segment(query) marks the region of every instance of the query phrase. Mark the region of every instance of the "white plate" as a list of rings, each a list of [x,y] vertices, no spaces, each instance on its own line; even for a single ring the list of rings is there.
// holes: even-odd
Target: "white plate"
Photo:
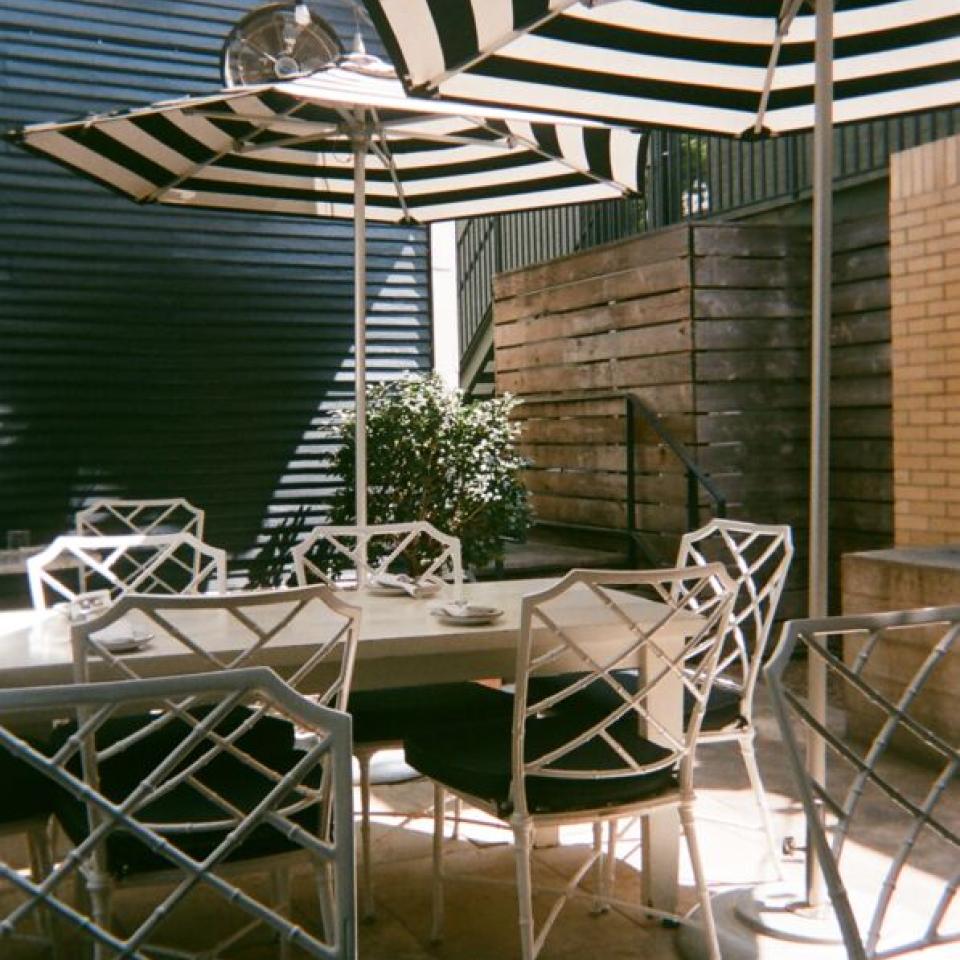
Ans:
[[[116,633],[99,636],[95,632],[90,635],[91,639],[100,644],[103,648],[112,653],[134,652],[143,649],[153,638],[153,633],[138,627],[132,627],[129,633]]]
[[[444,585],[441,581],[429,580],[417,585],[415,594],[411,592],[414,586],[413,580],[408,585],[411,589],[406,589],[402,586],[389,583],[373,581],[365,586],[365,591],[374,596],[416,596],[416,598],[425,598],[434,596],[441,590]]]
[[[467,609],[462,612],[456,610],[454,604],[435,607],[431,612],[444,622],[457,625],[481,625],[490,623],[498,619],[503,615],[503,611],[497,608],[478,605],[468,605]]]

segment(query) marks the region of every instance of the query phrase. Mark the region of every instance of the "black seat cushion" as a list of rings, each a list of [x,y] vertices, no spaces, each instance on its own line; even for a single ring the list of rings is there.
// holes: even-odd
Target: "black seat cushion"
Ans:
[[[720,678],[714,683],[703,718],[701,730],[718,730],[723,729],[741,720],[741,690],[737,685]],[[604,716],[623,702],[620,697],[605,681],[595,680],[586,687],[557,704],[554,709],[558,713],[574,711],[581,715]],[[528,701],[536,702],[569,686],[574,679],[574,674],[530,678],[528,689]],[[637,670],[615,670],[613,676],[628,692],[635,693],[637,689]],[[688,723],[693,711],[695,701],[689,690],[684,689],[684,725]]]
[[[189,784],[183,784],[136,811],[136,820],[150,823],[175,846],[198,861],[204,859],[224,838],[228,829],[217,823],[228,818],[222,807]],[[183,740],[188,726],[180,719],[172,719],[147,735],[135,746],[99,764],[100,790],[110,800],[121,802],[154,770],[161,758],[175,749]],[[199,771],[199,781],[244,812],[254,808],[275,783],[235,757],[222,752]],[[262,716],[253,729],[238,740],[245,750],[275,771],[284,774],[303,759],[303,753],[292,747],[292,732],[287,740],[288,721]],[[168,868],[171,861],[144,845],[130,833],[120,829],[112,832],[106,842],[108,870],[116,877]],[[227,859],[238,860],[293,850],[297,847],[271,826],[262,826],[255,829]],[[86,805],[64,792],[56,796],[55,813],[73,843],[80,843],[88,834]],[[111,719],[98,730],[97,742],[100,749],[140,730],[154,716],[142,715]],[[318,826],[318,808],[311,804],[291,819],[315,834]],[[222,734],[234,729],[249,713],[241,706],[230,713],[216,728]],[[212,747],[206,739],[176,767],[180,769]],[[192,823],[197,826],[186,833],[164,832],[163,824]],[[61,740],[71,732],[72,723],[59,729],[55,738]],[[70,761],[75,773],[79,773],[79,757]],[[319,770],[304,782],[317,781]]]
[[[510,797],[511,774],[512,724],[505,719],[453,725],[422,731],[403,742],[407,762],[420,772],[445,785],[485,800],[494,805],[500,817],[508,817],[514,809]],[[528,808],[535,813],[559,812],[615,806],[655,795],[676,785],[675,771],[669,767],[654,773],[603,779],[579,779],[530,776],[526,782]],[[527,758],[535,757],[567,741],[583,727],[583,720],[566,715],[552,715],[527,721],[525,748]],[[630,715],[610,730],[622,747],[640,763],[656,762],[671,752],[639,736],[634,716]],[[596,737],[563,759],[563,765],[577,769],[620,769],[624,762],[608,744]]]
[[[52,814],[61,789],[55,782],[23,760],[3,751],[0,755],[0,823],[7,824],[40,816]],[[47,753],[44,744],[34,744],[38,752]]]
[[[353,718],[353,740],[355,745],[372,744],[402,740],[424,727],[480,718],[512,717],[513,696],[505,691],[470,682],[459,682],[368,691],[356,691],[350,694],[348,709]]]

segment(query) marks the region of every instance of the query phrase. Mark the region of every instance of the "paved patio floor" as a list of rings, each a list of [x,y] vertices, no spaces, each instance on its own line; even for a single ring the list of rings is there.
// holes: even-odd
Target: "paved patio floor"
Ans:
[[[377,913],[375,920],[359,924],[360,960],[508,960],[519,956],[512,856],[506,832],[467,809],[460,839],[449,841],[445,937],[442,943],[430,944],[430,817],[403,814],[426,808],[433,794],[428,784],[421,781],[375,789],[374,868]],[[775,880],[737,747],[733,744],[704,747],[698,773],[698,823],[708,879],[721,910],[734,891]],[[543,960],[679,960],[678,932],[646,919],[636,911],[617,908],[598,916],[592,915],[586,899],[565,908],[542,953]],[[760,763],[780,835],[803,841],[802,816],[773,720],[761,690],[758,713]],[[561,845],[536,851],[535,884],[555,885],[569,875],[590,839],[590,829],[572,828],[561,831]],[[861,841],[858,853],[865,876],[876,875],[895,850],[901,834],[899,823],[879,815],[874,829]],[[933,845],[925,855],[923,870],[912,873],[913,895],[928,908],[933,894],[956,867]],[[639,843],[629,837],[619,844],[617,869],[618,895],[629,899],[639,891]],[[838,954],[825,948],[762,943],[749,936],[749,947],[765,960],[791,960],[795,957],[823,960]],[[304,873],[294,884],[295,921],[309,927],[316,916],[311,884]],[[230,954],[241,960],[272,960],[280,956],[277,945],[260,942]],[[790,888],[802,892],[802,854],[795,854],[782,861]],[[681,862],[681,904],[688,908],[695,903],[690,867],[684,851]],[[142,895],[134,894],[119,902],[127,923],[135,920]],[[35,950],[6,952],[0,942],[0,958],[15,960],[49,955]],[[954,786],[950,802],[955,828],[960,829],[960,787]],[[215,925],[215,914],[184,919],[185,934],[198,924]],[[903,783],[909,783],[915,769],[904,763]],[[937,958],[958,955],[946,950]]]

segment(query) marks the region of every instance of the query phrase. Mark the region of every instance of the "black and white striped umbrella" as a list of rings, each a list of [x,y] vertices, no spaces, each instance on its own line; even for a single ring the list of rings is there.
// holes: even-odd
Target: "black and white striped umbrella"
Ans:
[[[682,128],[738,135],[750,131],[789,132],[814,126],[815,4],[794,0],[506,0],[364,0],[408,90],[480,103],[507,103],[523,108],[557,111],[619,124]],[[960,99],[960,4],[955,0],[834,0],[834,121],[842,123],[957,104]]]
[[[638,191],[643,177],[643,138],[629,131],[509,110],[411,99],[375,59],[353,54],[339,64],[306,77],[264,86],[228,89],[210,96],[172,100],[140,108],[66,122],[33,124],[9,134],[14,140],[139,202],[279,214],[346,218],[355,220],[355,309],[357,425],[357,523],[366,523],[365,364],[366,271],[365,266],[365,220],[420,223],[492,213],[622,197]]]
[[[397,80],[340,66],[289,81],[264,86],[228,89],[213,95],[159,102],[145,108],[87,117],[69,122],[30,125],[14,135],[21,143],[103,183],[139,202],[322,217],[354,218],[357,143],[365,144],[365,216],[378,221],[422,223],[490,213],[620,197],[638,190],[641,138],[627,131],[571,121],[561,122],[510,110],[410,99]]]

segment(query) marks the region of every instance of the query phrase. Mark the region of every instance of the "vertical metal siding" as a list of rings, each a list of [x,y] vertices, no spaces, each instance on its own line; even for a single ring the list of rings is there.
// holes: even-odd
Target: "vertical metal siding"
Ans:
[[[331,410],[352,398],[352,223],[137,207],[3,141],[0,153],[0,539],[8,528],[30,528],[38,539],[62,532],[81,499],[98,492],[138,496],[182,495],[207,509],[210,540],[235,552],[251,548],[261,530],[305,502],[319,513],[332,487],[322,459],[329,448],[319,429]],[[219,88],[219,48],[232,25],[255,4],[245,0],[197,0],[193,2],[5,0],[0,8],[0,125],[66,117]],[[422,229],[369,225],[370,379],[429,369],[431,361],[427,234]],[[346,0],[328,0],[317,5],[348,47],[356,20]],[[368,49],[377,50],[377,39],[367,30]]]

